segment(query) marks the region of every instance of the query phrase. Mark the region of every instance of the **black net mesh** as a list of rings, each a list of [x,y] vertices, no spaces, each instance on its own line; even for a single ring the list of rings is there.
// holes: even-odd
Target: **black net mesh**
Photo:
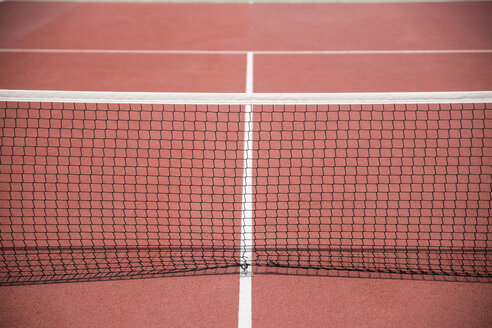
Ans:
[[[491,185],[492,181],[491,104],[379,105],[253,105],[253,141],[245,144],[245,105],[155,105],[0,102],[0,284],[10,284],[176,275],[238,273],[249,264],[255,273],[432,278],[492,281]],[[253,196],[253,237],[241,236],[243,184],[245,148],[252,144],[252,175],[244,181],[251,181]],[[252,263],[245,263],[244,250],[253,252]]]
[[[333,275],[345,274],[358,276],[361,271],[371,275],[402,275],[409,274],[428,275],[490,277],[492,261],[489,254],[492,245],[491,216],[491,111],[486,105],[434,105],[259,106],[255,110],[255,206],[254,223],[255,265],[265,272],[277,267],[276,272],[292,272]]]

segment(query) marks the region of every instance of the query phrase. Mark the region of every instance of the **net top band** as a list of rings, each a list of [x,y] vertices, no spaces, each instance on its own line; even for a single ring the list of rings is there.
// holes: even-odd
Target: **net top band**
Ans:
[[[316,104],[334,105],[367,104],[441,104],[464,103],[492,103],[492,91],[444,92],[401,92],[367,93],[237,93],[178,93],[156,92],[106,92],[72,91],[22,90],[0,90],[0,101],[13,102],[95,103],[155,104],[195,104],[238,105],[274,105],[278,104],[291,105],[301,104],[305,105]]]

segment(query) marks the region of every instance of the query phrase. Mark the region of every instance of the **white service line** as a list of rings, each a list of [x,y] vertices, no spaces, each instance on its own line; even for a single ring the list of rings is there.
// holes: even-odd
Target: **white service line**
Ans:
[[[223,50],[225,51],[207,50],[149,50],[127,49],[30,49],[8,48],[0,48],[0,52],[9,53],[7,52],[18,53],[73,53],[106,54],[234,54],[243,55],[248,53],[245,51]]]
[[[338,55],[365,54],[369,55],[374,54],[429,54],[454,53],[492,53],[492,49],[450,49],[448,50],[329,50],[297,51],[255,51],[255,54],[263,54],[267,55],[270,54],[274,55],[276,54],[283,55],[296,54],[303,55],[310,54],[317,55],[315,54],[328,55]]]
[[[14,48],[0,48],[0,53],[77,53],[100,54],[193,54],[242,55],[254,54],[255,55],[359,55],[363,54],[367,55],[390,54],[437,54],[470,53],[492,53],[492,49],[458,49],[414,50],[305,50],[277,50],[256,51],[238,50],[148,50],[126,49],[36,49]]]
[[[251,287],[252,281],[252,262],[253,256],[252,252],[253,244],[253,202],[252,198],[253,148],[253,112],[251,104],[245,104],[245,129],[244,133],[243,174],[242,210],[241,223],[241,244],[240,259],[242,266],[240,276],[238,323],[238,328],[251,328],[252,324],[252,291]],[[251,52],[246,55],[247,59],[246,72],[246,93],[249,94],[253,93],[253,53]]]

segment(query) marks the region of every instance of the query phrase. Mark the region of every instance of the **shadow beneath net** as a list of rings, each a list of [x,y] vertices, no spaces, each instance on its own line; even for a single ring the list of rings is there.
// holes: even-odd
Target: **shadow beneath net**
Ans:
[[[413,273],[403,272],[377,272],[350,270],[324,269],[281,267],[253,267],[253,276],[264,275],[272,276],[276,275],[289,276],[316,277],[333,278],[331,277],[344,278],[375,279],[409,280],[422,281],[458,282],[479,283],[492,283],[492,276],[464,276],[449,274],[425,272],[417,272]],[[86,282],[113,281],[123,280],[146,279],[174,277],[191,277],[229,275],[239,275],[241,271],[241,267],[235,266],[234,267],[212,268],[201,270],[195,270],[175,272],[115,273],[107,274],[99,276],[95,274],[91,275],[53,276],[45,276],[17,278],[11,277],[10,280],[1,281],[0,286],[6,286],[48,284]]]

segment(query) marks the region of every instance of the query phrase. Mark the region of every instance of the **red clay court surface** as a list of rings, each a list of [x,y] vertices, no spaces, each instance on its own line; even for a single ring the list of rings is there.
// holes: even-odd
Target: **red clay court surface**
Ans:
[[[231,92],[244,92],[246,88],[246,51],[254,51],[254,92],[375,92],[408,91],[492,91],[492,18],[492,4],[487,2],[453,3],[354,4],[171,4],[2,2],[0,6],[0,89],[88,90],[93,91]],[[254,275],[252,281],[253,327],[487,327],[492,321],[491,284],[400,280]],[[214,276],[177,277],[121,281],[6,287],[0,289],[0,313],[5,327],[231,327],[237,326],[239,275]]]

